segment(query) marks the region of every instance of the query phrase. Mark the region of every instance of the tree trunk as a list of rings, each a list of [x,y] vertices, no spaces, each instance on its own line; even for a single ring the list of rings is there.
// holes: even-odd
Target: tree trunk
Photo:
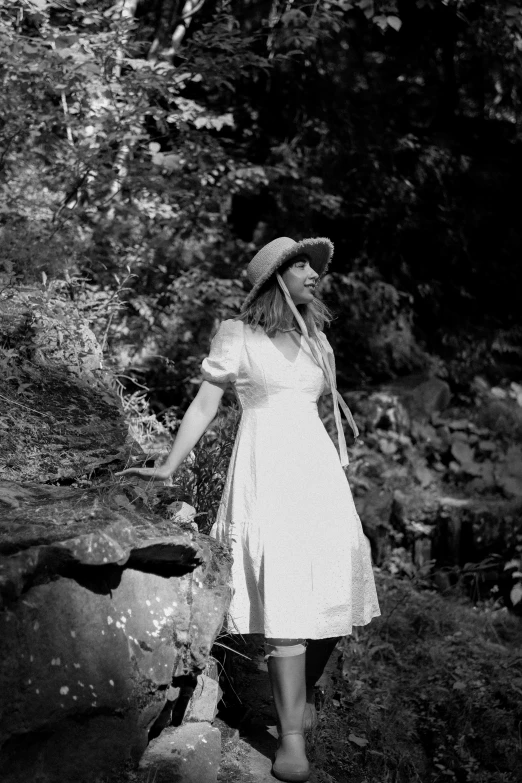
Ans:
[[[108,205],[106,215],[110,221],[114,216],[114,201],[118,196],[127,173],[127,162],[130,149],[128,144],[122,143],[118,150],[113,168],[115,172],[106,201]],[[119,13],[122,21],[133,19],[136,11],[138,0],[120,0],[119,7],[115,7],[115,16]],[[129,30],[127,29],[122,39],[121,44],[116,53],[116,59],[111,80],[115,81],[120,78],[125,45],[128,39],[128,34]]]
[[[155,36],[148,53],[147,60],[154,62],[159,59],[171,61],[178,52],[187,30],[195,14],[203,7],[205,0],[184,0],[180,14],[178,8],[178,0],[163,0],[160,6]],[[127,143],[122,143],[117,153],[114,165],[115,176],[111,184],[107,198],[108,207],[106,215],[109,220],[113,218],[115,209],[114,203],[117,198],[127,174],[129,156],[132,151],[132,146]],[[132,18],[136,12],[137,0],[122,0],[121,12],[122,18]],[[122,46],[119,50],[113,76],[116,80],[121,72],[124,39]]]
[[[169,48],[172,31],[175,20],[178,14],[178,0],[163,0],[160,4],[157,19],[155,35],[148,54],[148,59],[154,61],[160,58],[165,50]]]

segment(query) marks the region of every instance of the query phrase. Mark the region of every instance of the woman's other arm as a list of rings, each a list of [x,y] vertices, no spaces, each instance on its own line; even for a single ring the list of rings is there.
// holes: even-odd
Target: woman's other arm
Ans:
[[[158,467],[150,468],[142,468],[134,467],[115,473],[116,477],[128,474],[155,480],[166,480],[175,472],[202,436],[216,416],[222,396],[228,383],[218,384],[203,380],[196,396],[188,408],[181,422],[171,450],[164,464]]]

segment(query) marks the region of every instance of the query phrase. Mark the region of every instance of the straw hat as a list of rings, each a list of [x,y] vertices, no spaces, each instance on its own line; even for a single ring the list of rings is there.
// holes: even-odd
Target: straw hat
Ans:
[[[276,271],[280,266],[293,257],[304,253],[309,257],[312,268],[321,276],[328,267],[332,257],[334,248],[333,243],[327,238],[309,238],[297,242],[287,237],[279,237],[268,243],[253,257],[247,268],[247,276],[249,281],[253,286],[242,304],[241,310],[245,310],[256,296],[263,285]]]

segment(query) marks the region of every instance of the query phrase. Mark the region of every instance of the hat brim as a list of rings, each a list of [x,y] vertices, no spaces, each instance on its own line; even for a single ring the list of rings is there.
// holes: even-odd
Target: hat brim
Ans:
[[[327,238],[321,237],[302,239],[294,245],[281,252],[248,294],[241,307],[242,311],[246,309],[255,298],[263,286],[282,265],[294,257],[301,254],[306,254],[310,259],[310,264],[314,270],[320,275],[324,274],[329,266],[333,255],[334,249],[333,243]]]

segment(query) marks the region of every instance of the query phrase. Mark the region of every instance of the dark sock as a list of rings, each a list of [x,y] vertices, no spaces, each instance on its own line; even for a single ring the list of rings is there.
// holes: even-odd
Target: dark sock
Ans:
[[[322,675],[330,657],[337,643],[341,637],[334,637],[323,639],[309,639],[306,652],[306,662],[305,671],[306,685],[308,696],[313,689]]]

